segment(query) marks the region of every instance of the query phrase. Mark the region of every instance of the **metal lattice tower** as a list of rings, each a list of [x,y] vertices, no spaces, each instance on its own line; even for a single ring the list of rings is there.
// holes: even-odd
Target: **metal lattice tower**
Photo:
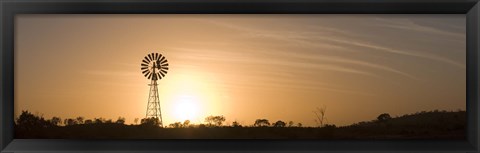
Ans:
[[[156,80],[152,79],[151,82],[151,84],[149,84],[150,88],[148,101],[147,106],[146,114],[146,118],[151,118],[151,117],[160,119],[160,124],[162,124],[162,118],[160,105],[160,101],[158,91],[158,85]]]
[[[156,118],[159,120],[159,124],[162,128],[163,127],[163,123],[161,111],[157,80],[159,80],[163,78],[167,72],[168,68],[168,62],[165,57],[160,54],[156,53],[152,53],[145,56],[144,60],[142,60],[141,69],[144,76],[151,80],[148,100],[146,114],[146,118]]]

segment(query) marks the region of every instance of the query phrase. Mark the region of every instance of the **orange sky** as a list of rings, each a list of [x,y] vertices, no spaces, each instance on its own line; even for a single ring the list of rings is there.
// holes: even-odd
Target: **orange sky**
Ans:
[[[144,56],[154,51],[166,56],[170,65],[168,75],[158,82],[164,125],[189,119],[194,123],[202,123],[207,115],[224,115],[229,123],[235,121],[250,126],[256,119],[265,118],[273,122],[279,120],[300,122],[308,126],[315,126],[313,110],[317,107],[327,106],[326,116],[330,124],[343,125],[374,119],[381,113],[389,113],[393,116],[425,110],[465,110],[466,65],[465,16],[461,15],[17,15],[16,19],[15,42],[15,112],[18,116],[22,109],[37,112],[47,118],[54,116],[65,118],[81,116],[88,118],[100,117],[116,119],[120,116],[127,118],[127,123],[132,123],[135,118],[144,118],[150,82],[141,74],[140,63]]]

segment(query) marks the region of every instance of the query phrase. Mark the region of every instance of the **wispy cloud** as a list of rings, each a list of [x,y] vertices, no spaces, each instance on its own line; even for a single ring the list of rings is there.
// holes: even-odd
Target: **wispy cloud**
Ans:
[[[94,75],[106,76],[127,77],[136,77],[140,76],[140,72],[135,72],[127,71],[118,71],[100,70],[90,70],[88,71],[84,71],[85,74]]]
[[[339,63],[349,64],[354,65],[358,65],[366,67],[372,68],[389,72],[401,75],[408,78],[416,80],[420,80],[418,78],[410,74],[387,66],[365,61],[351,59],[343,57],[338,56],[322,55],[310,55],[298,54],[290,52],[279,52],[275,54],[278,55],[282,55],[294,58],[297,58],[305,60],[308,59],[316,61],[329,61]]]
[[[304,73],[345,73],[344,76],[357,75],[379,79],[385,79],[373,73],[352,68],[348,66],[344,66],[336,64],[327,64],[303,62],[298,62],[298,60],[286,60],[282,58],[262,59],[264,58],[255,57],[241,56],[238,52],[230,51],[221,51],[203,50],[183,48],[170,48],[176,52],[184,52],[185,54],[179,56],[188,61],[199,64],[228,65],[241,65],[251,67],[242,70],[243,73],[239,74],[234,71],[218,71],[203,67],[203,73],[209,73],[209,76],[221,76],[226,82],[217,83],[222,85],[233,84],[228,87],[236,88],[244,86],[251,87],[274,88],[278,88],[291,89],[291,88],[307,90],[319,90],[357,94],[364,95],[374,95],[374,93],[366,93],[341,87],[341,85],[330,82],[318,82],[318,80],[306,79],[299,79],[297,75],[310,75]],[[304,74],[294,74],[298,71]],[[243,82],[240,84],[236,82]],[[336,86],[338,87],[332,87],[332,85]]]
[[[252,88],[254,89],[263,88],[267,90],[271,90],[278,89],[282,90],[289,89],[287,90],[308,91],[314,91],[312,92],[325,91],[339,93],[343,93],[350,94],[368,96],[374,96],[378,95],[372,92],[364,92],[356,90],[352,90],[344,89],[330,87],[320,86],[322,85],[316,86],[311,84],[309,85],[300,85],[296,84],[292,85],[284,84],[248,84],[243,83],[245,84],[226,83],[228,84],[221,84],[230,88]]]
[[[428,34],[432,34],[448,36],[453,37],[466,37],[465,33],[454,32],[430,26],[425,26],[414,22],[410,19],[404,19],[400,20],[398,19],[394,20],[390,20],[382,18],[376,18],[377,21],[383,21],[379,24],[374,24],[374,26],[378,26],[392,28],[396,29],[407,30],[415,32],[419,32]]]
[[[206,62],[216,61],[229,63],[230,62],[235,62],[239,64],[251,64],[260,66],[263,65],[269,65],[273,67],[289,67],[293,69],[298,68],[308,68],[313,70],[324,71],[333,71],[337,72],[350,73],[364,75],[375,77],[379,77],[378,75],[368,72],[343,66],[331,64],[313,63],[292,61],[279,59],[268,59],[252,57],[242,56],[238,56],[239,54],[233,51],[229,52],[221,52],[224,54],[221,54],[217,51],[218,54],[203,54],[207,52],[212,52],[212,50],[204,51],[196,49],[178,48],[174,48],[177,50],[189,51],[191,52],[181,57],[190,60],[200,60]]]
[[[321,82],[302,81],[294,80],[296,81],[290,80],[284,80],[278,79],[266,78],[265,81],[259,82],[248,82],[236,80],[232,81],[232,80],[222,82],[218,80],[211,80],[214,82],[208,82],[218,86],[227,87],[225,88],[235,89],[239,88],[244,89],[256,89],[254,90],[262,89],[270,91],[281,90],[286,90],[307,91],[314,92],[323,91],[339,93],[343,93],[350,94],[368,96],[376,96],[376,94],[372,92],[367,92],[350,89],[346,89],[345,87],[334,87],[330,85],[332,84]]]
[[[369,51],[378,51],[400,55],[427,59],[436,61],[462,68],[465,68],[465,64],[460,62],[455,61],[451,59],[437,55],[427,53],[421,50],[414,50],[404,51],[406,50],[392,48],[369,42],[363,42],[360,40],[355,40],[346,38],[338,39],[340,38],[322,36],[322,35],[318,33],[313,31],[307,34],[288,31],[287,32],[271,31],[245,27],[228,23],[207,20],[207,22],[213,23],[217,25],[226,27],[241,31],[255,37],[261,37],[274,39],[297,43],[307,45],[310,47],[320,47],[318,46],[334,49],[350,50],[351,49],[343,46],[355,46],[370,49]],[[395,27],[402,27],[405,29],[409,29],[416,30],[428,33],[437,33],[460,37],[465,36],[461,34],[439,30],[434,28],[423,26],[416,24],[411,21],[404,25],[395,25]],[[344,34],[349,34],[341,29],[336,29],[328,26],[327,30]],[[406,76],[410,76],[412,79],[411,75],[405,75],[406,73],[397,70],[396,73]],[[394,72],[393,68],[383,68],[383,70]],[[308,41],[310,40],[321,40],[328,41],[320,43],[317,41]],[[362,64],[372,66],[376,64],[371,63],[367,64]],[[332,42],[337,43],[337,45],[327,43]]]
[[[297,70],[302,69],[310,71],[352,74],[387,80],[389,79],[378,72],[382,72],[394,74],[414,80],[421,80],[413,74],[384,62],[380,63],[353,56],[342,56],[335,52],[358,51],[358,47],[363,52],[362,56],[367,56],[380,53],[384,53],[405,58],[414,58],[430,60],[439,62],[465,69],[465,64],[440,55],[434,54],[428,51],[416,49],[410,50],[388,46],[372,40],[356,39],[363,34],[350,31],[352,30],[333,27],[310,25],[306,27],[313,29],[308,31],[282,30],[262,29],[263,27],[254,27],[222,21],[210,20],[201,20],[221,27],[237,31],[244,37],[257,38],[261,38],[268,40],[282,41],[287,43],[280,43],[277,45],[296,45],[295,47],[302,47],[307,48],[311,51],[294,51],[290,52],[283,50],[274,51],[274,49],[257,47],[255,53],[264,55],[272,58],[259,58],[233,50],[198,49],[182,48],[169,48],[175,51],[181,51],[186,53],[180,57],[185,59],[212,62],[229,63],[273,67],[284,67],[290,70]],[[424,33],[429,33],[448,36],[461,37],[462,34],[453,32],[445,31],[432,27],[425,26],[412,22],[408,22],[401,24],[383,22],[379,25],[386,25],[387,28],[395,28],[399,30],[409,30]],[[281,81],[281,83],[288,84],[289,75],[287,70],[277,69],[272,69],[253,73],[243,77],[252,77],[266,79],[271,76],[281,76],[273,80]],[[347,89],[327,87],[328,83],[318,85],[316,87],[334,90],[343,90],[348,91]],[[322,51],[316,52],[311,52],[312,48],[316,48]],[[309,86],[298,86],[298,88],[309,88]],[[271,86],[275,83],[262,82]]]
[[[465,64],[454,61],[445,57],[442,57],[438,55],[429,54],[425,53],[421,53],[421,51],[409,51],[409,52],[402,50],[395,49],[367,43],[363,43],[359,42],[351,41],[335,40],[335,41],[353,45],[367,48],[372,49],[374,49],[370,51],[381,51],[400,55],[404,55],[414,57],[422,58],[441,62],[445,63],[461,68],[465,69]],[[414,52],[419,52],[417,53]]]
[[[330,37],[325,37],[320,34],[314,31],[309,33],[287,32],[269,32],[251,28],[247,28],[242,26],[214,21],[207,21],[223,26],[230,28],[236,29],[249,34],[250,36],[263,37],[286,41],[287,42],[292,42],[307,45],[310,47],[324,47],[332,49],[343,50],[348,50],[348,48],[343,47],[339,45],[334,45],[327,43],[320,43],[308,40],[316,40],[320,39],[349,45],[354,45],[362,47],[366,47],[372,49],[383,50],[388,52],[393,53],[411,56],[423,57],[441,61],[456,65],[458,66],[459,64],[447,59],[444,59],[440,57],[429,56],[425,56],[391,49],[383,47],[375,46],[363,43],[348,41],[337,39]],[[335,57],[326,55],[304,55],[293,52],[286,53],[278,51],[279,52],[273,52],[278,55],[281,54],[286,54],[286,56],[297,57],[307,59],[316,59],[320,60],[337,62],[342,63],[346,63],[365,66],[382,70],[398,74],[409,78],[419,80],[412,75],[390,67],[376,63],[357,60],[339,57]],[[347,31],[330,27],[321,27],[322,30],[326,30],[330,32],[339,33],[346,35],[350,34]],[[310,26],[312,27],[316,27],[318,31],[318,26]]]

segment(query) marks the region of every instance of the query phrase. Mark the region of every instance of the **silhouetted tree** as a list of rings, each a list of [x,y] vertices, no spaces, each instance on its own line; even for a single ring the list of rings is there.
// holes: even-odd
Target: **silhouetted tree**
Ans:
[[[89,119],[85,120],[84,124],[93,124],[93,120]]]
[[[38,117],[27,111],[22,111],[22,114],[17,118],[16,122],[19,128],[20,128],[27,131],[36,129],[41,128],[45,128],[55,126],[51,122],[46,120],[42,117]]]
[[[294,126],[294,122],[293,121],[289,121],[288,123],[288,127],[293,127]]]
[[[61,118],[57,117],[52,117],[52,119],[50,120],[53,125],[58,126],[61,124]]]
[[[124,124],[126,119],[123,117],[119,117],[115,123],[120,124]]]
[[[286,125],[286,123],[280,120],[279,120],[272,125],[275,127],[285,127]]]
[[[304,125],[301,123],[297,123],[298,128],[299,127],[302,127]]]
[[[105,123],[109,124],[113,123],[112,119],[109,119],[104,122]]]
[[[325,124],[324,128],[336,128],[336,125],[332,124]]]
[[[232,123],[232,127],[242,127],[242,125],[239,125],[241,124],[236,121],[235,121],[233,122]]]
[[[254,126],[260,127],[269,126],[270,124],[270,122],[266,119],[257,119],[254,124]]]
[[[383,122],[392,118],[391,117],[388,113],[382,113],[384,114],[380,114],[377,118],[378,121]]]
[[[190,120],[185,120],[183,123],[183,127],[189,127],[190,123]]]
[[[168,125],[170,126],[168,127],[177,128],[181,128],[182,127],[182,123],[180,122],[176,122]]]
[[[84,117],[77,117],[76,119],[76,123],[79,124],[83,124],[84,122]]]
[[[134,121],[135,124],[137,124],[139,120],[139,118],[135,118]]]
[[[107,120],[101,117],[99,118],[95,118],[94,121],[95,124],[100,124],[107,123]]]
[[[319,108],[321,107],[317,107],[315,111],[313,111],[315,115],[316,118],[315,121],[319,127],[322,127],[324,125],[325,115],[326,110],[326,106],[322,106],[324,107]]]
[[[209,116],[205,118],[205,122],[208,122],[210,126],[212,125],[221,126],[225,120],[226,120],[224,116]]]
[[[153,118],[145,118],[141,120],[141,125],[144,126],[159,126],[160,124],[160,120],[157,118],[151,117]]]
[[[76,125],[77,124],[77,120],[76,119],[68,118],[69,119],[65,119],[64,122],[65,125],[68,126]]]

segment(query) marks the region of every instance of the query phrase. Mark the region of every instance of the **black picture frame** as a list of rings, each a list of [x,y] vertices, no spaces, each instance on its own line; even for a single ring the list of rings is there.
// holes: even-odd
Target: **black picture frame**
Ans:
[[[0,69],[1,73],[0,92],[1,101],[0,116],[0,152],[84,152],[88,151],[101,152],[217,152],[332,152],[438,152],[457,152],[472,153],[479,152],[479,134],[480,120],[478,95],[479,49],[480,5],[478,0],[338,0],[244,0],[238,1],[230,0],[113,0],[1,0],[0,5],[1,15],[1,48]],[[412,140],[369,141],[361,140],[356,141],[352,140],[84,140],[34,139],[14,139],[13,131],[14,117],[14,47],[15,15],[20,14],[198,14],[204,14],[321,14],[325,13],[332,14],[466,14],[467,44],[467,87],[466,93],[467,105],[467,140],[463,141],[427,140],[416,141]]]

